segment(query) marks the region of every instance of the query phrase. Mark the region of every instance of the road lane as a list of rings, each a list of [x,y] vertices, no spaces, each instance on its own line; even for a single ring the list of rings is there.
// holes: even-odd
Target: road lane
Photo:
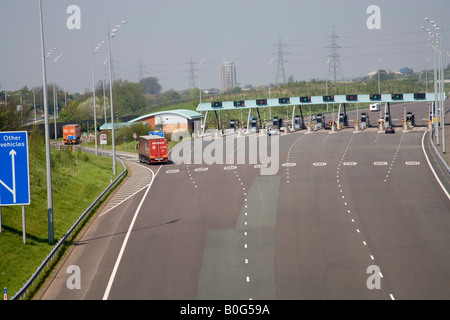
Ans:
[[[450,277],[449,267],[450,263],[448,246],[450,239],[448,232],[450,225],[450,203],[444,198],[426,163],[420,144],[423,132],[410,132],[393,135],[385,135],[381,143],[391,139],[394,145],[398,143],[395,151],[390,154],[387,146],[385,157],[393,159],[392,168],[373,167],[370,171],[368,166],[363,166],[364,170],[347,168],[346,173],[352,183],[350,187],[357,209],[359,220],[362,224],[375,257],[374,263],[381,267],[385,280],[396,299],[446,299],[450,297],[450,291],[446,279]],[[349,156],[362,163],[365,158],[375,158],[368,147],[364,157],[359,147],[357,152],[350,152]],[[416,165],[406,165],[407,162],[419,163]],[[375,172],[381,170],[381,175]],[[386,179],[383,173],[389,175]],[[381,156],[378,151],[376,157]]]
[[[422,132],[397,133],[392,135],[380,134],[371,129],[355,134],[351,128],[334,133],[322,130],[312,133],[299,132],[280,136],[279,168],[275,175],[263,176],[254,163],[250,163],[250,138],[236,138],[245,144],[234,143],[231,148],[226,148],[234,137],[208,141],[194,140],[186,149],[192,160],[163,166],[144,202],[131,233],[108,298],[115,299],[361,299],[449,298],[447,281],[450,264],[447,246],[450,240],[447,234],[449,205],[428,167],[420,147]],[[83,254],[74,255],[72,263],[81,265],[88,283],[83,284],[89,291],[82,294],[67,293],[50,296],[54,298],[101,299],[132,217],[143,194],[143,190],[120,206],[122,211],[109,213],[104,217],[123,215],[119,222],[106,220],[91,237]],[[203,150],[211,151],[214,142],[223,148],[223,164],[193,163],[196,153],[201,155]],[[368,268],[373,265],[380,267],[381,290],[367,288]],[[244,150],[245,164],[237,163],[239,150]],[[85,257],[102,258],[90,266]],[[61,283],[68,276],[60,273]],[[413,160],[420,165],[406,165]]]

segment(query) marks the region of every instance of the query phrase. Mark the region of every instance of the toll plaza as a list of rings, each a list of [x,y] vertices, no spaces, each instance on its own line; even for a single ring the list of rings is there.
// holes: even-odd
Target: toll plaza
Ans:
[[[260,108],[292,107],[292,115],[290,123],[278,123],[278,128],[289,126],[293,130],[304,129],[307,127],[303,120],[302,107],[309,105],[339,104],[339,108],[336,127],[332,120],[332,126],[338,129],[348,126],[348,117],[346,113],[346,104],[350,103],[373,104],[385,104],[385,112],[383,118],[379,118],[379,126],[393,125],[390,115],[390,103],[394,103],[422,101],[434,102],[440,98],[440,94],[430,93],[394,93],[392,94],[358,94],[336,95],[312,96],[306,96],[264,99],[259,99],[232,101],[217,101],[203,102],[198,105],[196,111],[205,113],[203,132],[205,131],[207,117],[209,112],[213,111],[218,119],[217,111],[226,110],[248,110],[247,125],[247,132],[258,132],[261,126]],[[252,109],[256,109],[258,116],[256,120],[251,117]],[[414,114],[408,117],[411,124],[414,120]],[[368,117],[366,114],[365,121],[365,126],[369,126]],[[297,107],[301,114],[300,116],[295,115]],[[315,120],[315,126],[319,125],[317,115]],[[320,127],[323,127],[323,115],[320,121]],[[357,121],[361,124],[364,120],[358,117]],[[220,130],[219,121],[217,121],[217,129]],[[343,112],[341,112],[341,106],[343,106]],[[444,92],[443,99],[446,98]],[[310,127],[311,123],[307,125]]]

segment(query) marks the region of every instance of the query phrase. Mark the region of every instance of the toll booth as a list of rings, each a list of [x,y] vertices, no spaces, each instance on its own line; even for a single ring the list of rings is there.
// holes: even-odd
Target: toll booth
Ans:
[[[297,130],[301,129],[301,122],[299,114],[298,116],[297,114],[294,118],[294,129]]]
[[[273,128],[275,129],[279,129],[281,128],[283,123],[283,119],[282,118],[274,117],[273,120]]]
[[[340,113],[339,118],[339,122],[340,126],[347,127],[348,125],[348,117],[346,113]]]
[[[369,115],[367,113],[363,112],[362,114],[361,112],[360,118],[361,128],[369,127],[370,126]]]
[[[406,117],[406,122],[410,124],[411,126],[415,126],[415,115],[410,112],[407,112]]]
[[[229,125],[230,125],[230,129],[235,130],[236,128],[236,121],[235,119],[231,119]]]
[[[315,115],[315,123],[316,129],[322,128],[323,127],[324,117],[322,114],[319,114]]]
[[[258,119],[252,119],[251,122],[251,132],[259,132],[259,130]]]
[[[385,126],[387,127],[392,126],[391,115],[389,114],[385,114],[384,118]]]

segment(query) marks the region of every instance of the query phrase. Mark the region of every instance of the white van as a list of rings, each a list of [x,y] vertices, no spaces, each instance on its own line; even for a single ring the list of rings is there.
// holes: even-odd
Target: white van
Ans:
[[[374,104],[371,104],[370,106],[370,110],[371,112],[376,111],[380,111],[380,104],[378,103]]]

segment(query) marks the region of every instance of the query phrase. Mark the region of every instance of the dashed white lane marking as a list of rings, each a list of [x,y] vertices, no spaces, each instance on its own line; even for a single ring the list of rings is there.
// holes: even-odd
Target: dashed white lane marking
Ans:
[[[287,155],[286,163],[284,163],[283,162],[282,167],[286,167],[286,183],[290,184],[290,173],[289,168],[292,167],[296,166],[296,163],[292,162],[289,162],[291,152],[295,144],[301,140],[305,135],[306,134],[303,134],[293,142],[289,148]]]
[[[391,171],[394,164],[399,150],[401,146],[405,135],[403,131],[401,139],[397,147],[392,160],[389,168],[389,172]],[[389,176],[387,173],[386,178],[385,180],[384,178],[384,183],[385,181],[386,183]]]
[[[339,192],[339,194],[343,194],[343,189],[342,189],[339,177],[339,168],[341,164],[345,166],[352,166],[358,164],[355,162],[343,162],[345,158],[345,156],[349,148],[351,143],[354,136],[353,134],[350,140],[338,165],[337,174],[337,184]],[[356,223],[349,209],[347,209],[347,212],[351,218],[350,219],[353,225]],[[387,162],[383,162],[379,161],[378,162],[374,162],[374,165],[387,165]],[[358,228],[356,228],[356,232],[361,235],[361,230]],[[374,256],[370,253],[369,256],[372,261],[374,260]],[[363,245],[367,247],[367,242],[364,240],[362,240]],[[392,300],[395,300],[392,294],[389,295]],[[345,200],[344,205],[347,207],[348,204]],[[345,198],[344,194],[340,198],[345,199]],[[383,277],[381,273],[380,271],[380,277]],[[400,146],[397,148],[397,152]]]

